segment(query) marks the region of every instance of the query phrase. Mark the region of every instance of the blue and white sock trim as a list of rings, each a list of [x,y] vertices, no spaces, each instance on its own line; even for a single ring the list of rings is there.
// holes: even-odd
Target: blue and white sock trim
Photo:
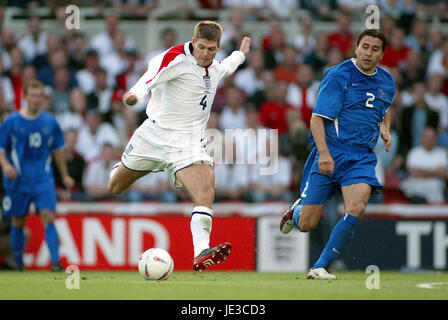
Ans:
[[[203,206],[197,206],[193,208],[193,210],[192,215],[196,214],[200,214],[210,216],[208,217],[213,218],[214,213],[213,210],[207,207]]]

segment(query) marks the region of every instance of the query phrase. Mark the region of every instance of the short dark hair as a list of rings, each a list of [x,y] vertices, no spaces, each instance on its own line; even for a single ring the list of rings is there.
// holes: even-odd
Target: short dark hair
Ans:
[[[363,31],[358,37],[356,46],[358,47],[361,41],[365,36],[369,36],[373,37],[378,38],[382,41],[383,45],[382,46],[382,52],[384,52],[386,48],[387,44],[387,40],[385,35],[381,30],[377,29],[367,29]]]

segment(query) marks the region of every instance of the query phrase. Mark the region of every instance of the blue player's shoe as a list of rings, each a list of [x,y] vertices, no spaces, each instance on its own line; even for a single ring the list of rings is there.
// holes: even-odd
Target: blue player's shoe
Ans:
[[[301,198],[299,198],[293,205],[289,207],[289,208],[282,216],[280,223],[280,229],[283,234],[287,234],[288,233],[294,228],[294,224],[293,220],[294,216],[294,207],[299,206],[296,211],[299,210],[299,214],[301,209],[301,205],[299,205]]]

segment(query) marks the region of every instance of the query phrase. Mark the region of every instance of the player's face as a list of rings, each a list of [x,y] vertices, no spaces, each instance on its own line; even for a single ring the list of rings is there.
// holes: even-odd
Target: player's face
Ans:
[[[44,93],[43,88],[28,88],[25,98],[27,102],[29,110],[35,112],[39,111],[39,110],[43,104],[44,100]]]
[[[382,58],[383,56],[382,46],[383,44],[380,38],[368,36],[364,36],[361,40],[355,51],[356,55],[356,64],[363,72],[368,73],[373,73],[376,71],[376,67]]]
[[[203,67],[207,67],[211,65],[218,51],[219,47],[218,43],[216,41],[212,41],[204,39],[198,39],[192,38],[193,50],[193,56],[197,59],[198,65]]]

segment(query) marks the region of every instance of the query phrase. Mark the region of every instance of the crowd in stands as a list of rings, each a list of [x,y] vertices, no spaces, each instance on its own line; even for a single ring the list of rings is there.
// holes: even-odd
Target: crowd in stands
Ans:
[[[387,190],[399,190],[405,201],[416,203],[442,203],[447,201],[448,133],[448,35],[416,14],[418,9],[428,13],[447,11],[446,1],[389,0],[319,0],[282,1],[282,7],[275,1],[205,0],[201,1],[174,1],[192,10],[199,8],[231,10],[229,24],[225,29],[217,59],[221,60],[238,47],[243,36],[251,34],[245,29],[245,21],[259,18],[257,9],[270,9],[269,32],[252,43],[251,54],[236,73],[220,84],[210,116],[207,134],[207,147],[215,161],[216,187],[216,201],[238,201],[259,202],[277,200],[290,202],[297,197],[302,169],[309,151],[309,125],[320,82],[325,70],[353,56],[357,35],[351,31],[355,13],[371,4],[377,4],[383,11],[381,26],[389,41],[381,63],[395,78],[397,91],[391,110],[393,119],[392,132],[394,143],[390,152],[386,153],[380,138],[376,150],[378,157],[377,174],[386,189],[385,197],[378,198],[380,202],[388,200]],[[77,182],[71,193],[71,201],[159,201],[171,203],[187,200],[186,194],[174,188],[167,172],[147,175],[132,186],[129,191],[116,198],[107,191],[109,172],[118,161],[132,133],[146,118],[146,101],[133,108],[124,107],[122,97],[145,71],[149,60],[172,46],[188,40],[179,38],[174,28],[164,29],[161,35],[161,48],[150,52],[139,52],[131,34],[124,32],[120,26],[122,16],[136,10],[147,15],[149,11],[168,4],[165,0],[127,1],[114,0],[108,3],[119,10],[104,14],[104,31],[88,36],[80,30],[57,35],[44,30],[39,16],[29,16],[26,34],[18,34],[3,23],[4,7],[0,7],[0,121],[24,106],[23,85],[29,79],[38,79],[46,85],[45,109],[55,115],[65,135],[66,145],[65,150],[70,174]],[[310,13],[300,19],[300,32],[290,41],[282,25],[283,18],[298,8]],[[44,1],[7,1],[8,5],[27,9],[48,3]],[[329,32],[316,32],[315,25],[319,19],[334,22],[334,28]],[[60,200],[69,200],[67,192],[61,188],[60,178],[55,171]],[[92,5],[103,6],[103,1],[88,1]]]

